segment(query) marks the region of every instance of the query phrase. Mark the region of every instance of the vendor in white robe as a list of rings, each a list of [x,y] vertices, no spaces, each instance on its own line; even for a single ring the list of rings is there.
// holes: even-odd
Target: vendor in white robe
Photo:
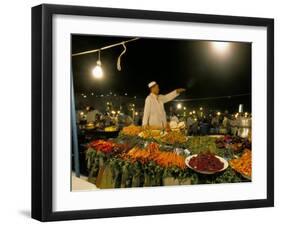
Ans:
[[[145,101],[145,105],[144,110],[142,125],[145,127],[160,128],[165,128],[167,123],[166,115],[164,107],[164,104],[174,99],[181,93],[185,91],[185,89],[180,88],[173,91],[165,95],[159,95],[159,85],[154,81],[148,84],[149,90],[150,88],[150,93],[147,97]]]

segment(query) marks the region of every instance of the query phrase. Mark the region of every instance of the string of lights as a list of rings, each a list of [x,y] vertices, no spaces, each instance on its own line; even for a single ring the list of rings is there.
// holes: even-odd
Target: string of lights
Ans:
[[[186,102],[195,101],[210,100],[230,98],[240,97],[245,96],[249,96],[252,94],[250,93],[243,93],[245,94],[240,94],[224,96],[208,97],[198,98],[180,99],[176,99],[172,101],[174,102]],[[124,93],[124,95],[122,95],[110,92],[111,93],[105,94],[98,94],[90,93],[89,95],[82,93],[81,95],[85,98],[87,98],[87,96],[102,97],[114,96],[115,97],[120,96],[124,96],[129,98],[133,98],[135,99],[138,97],[136,96],[129,96],[128,93]]]

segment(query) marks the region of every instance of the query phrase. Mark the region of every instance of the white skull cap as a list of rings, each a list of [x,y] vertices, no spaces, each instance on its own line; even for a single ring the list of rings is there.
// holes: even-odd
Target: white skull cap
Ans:
[[[149,83],[148,86],[150,88],[157,84],[155,81],[153,81]]]

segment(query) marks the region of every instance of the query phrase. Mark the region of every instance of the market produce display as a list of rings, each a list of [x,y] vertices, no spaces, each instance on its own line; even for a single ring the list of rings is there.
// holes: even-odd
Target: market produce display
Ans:
[[[121,130],[121,134],[127,135],[130,136],[138,136],[140,132],[141,134],[142,130],[142,127],[140,126],[131,125],[126,127],[125,127]]]
[[[182,122],[171,121],[169,124],[170,129],[174,131],[178,131],[185,128],[185,124],[186,123]]]
[[[159,146],[158,144],[154,143],[150,143],[147,147],[146,149],[141,149],[137,147],[134,148],[129,151],[122,156],[125,159],[134,162],[138,161],[142,163],[146,163],[150,161],[154,162],[158,165],[162,167],[177,167],[183,170],[184,169],[186,168],[185,162],[185,158],[173,152],[168,152],[160,151]]]
[[[88,167],[90,171],[88,180],[100,188],[118,188],[131,187],[154,186],[171,185],[190,184],[191,182],[192,175],[188,176],[189,172],[186,170],[186,166],[184,163],[184,157],[181,157],[174,153],[160,151],[158,144],[152,143],[147,146],[147,148],[143,149],[136,147],[133,148],[128,151],[120,150],[119,148],[119,152],[113,152],[114,149],[110,141],[108,145],[106,143],[98,145],[98,150],[92,148],[91,146],[87,151],[87,157]],[[112,152],[116,155],[111,156]]]
[[[166,132],[159,130],[155,130],[145,129],[147,130],[143,130],[140,134],[139,132],[139,136],[145,139],[149,139],[147,138],[154,139],[160,139],[162,135],[163,136],[165,133]]]
[[[119,129],[115,126],[108,126],[110,127],[105,127],[104,131],[107,132],[113,132],[118,130]]]
[[[86,129],[94,129],[95,127],[93,122],[89,123],[86,124]]]
[[[237,137],[239,136],[231,136],[227,135],[223,137],[218,139],[215,141],[218,148],[229,148],[233,150],[235,152],[239,152],[245,149],[245,148],[250,149],[251,149],[251,143],[248,139]]]
[[[89,147],[101,152],[106,153],[117,152],[122,148],[122,145],[114,143],[110,141],[100,140],[94,140],[96,141],[92,141],[89,145]]]
[[[187,163],[189,167],[198,172],[207,174],[211,174],[222,171],[223,170],[227,168],[228,164],[226,161],[222,161],[223,159],[209,152],[205,152],[207,153],[202,153],[192,156],[189,158]]]
[[[251,179],[249,175],[251,157],[247,151],[243,152],[240,158],[234,159],[236,152],[227,147],[222,148],[217,146],[216,137],[201,136],[187,137],[178,131],[167,131],[156,130],[150,131],[150,136],[139,137],[140,132],[149,131],[147,130],[141,131],[141,128],[136,126],[124,127],[117,138],[106,140],[95,140],[89,143],[86,153],[87,166],[89,170],[88,180],[93,183],[99,188],[118,188],[137,187],[191,184],[232,183],[248,181]],[[228,164],[226,160],[230,160],[231,167],[227,168]],[[187,158],[190,161],[186,164]]]
[[[175,131],[170,131],[170,132],[166,134],[166,135],[161,138],[161,141],[165,143],[173,145],[177,143],[181,144],[186,142],[187,140],[186,136],[184,136],[181,132]]]
[[[249,149],[245,149],[245,150],[241,156],[241,157],[236,159],[230,160],[230,165],[234,170],[238,172],[245,177],[250,179],[252,175],[252,153]]]
[[[142,129],[142,127],[138,126],[131,125],[127,127],[125,127],[122,129],[121,134],[129,136],[138,136],[145,139],[153,139],[158,140],[164,143],[170,144],[172,145],[177,143],[180,144],[184,143],[187,141],[187,137],[183,135],[180,131],[167,131],[156,129]]]

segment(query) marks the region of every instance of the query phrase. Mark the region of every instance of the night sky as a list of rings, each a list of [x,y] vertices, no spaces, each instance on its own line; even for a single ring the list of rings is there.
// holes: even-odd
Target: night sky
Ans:
[[[180,96],[180,99],[204,98],[209,97],[227,96],[251,93],[251,43],[242,43],[232,42],[227,52],[223,54],[216,52],[209,41],[141,38],[139,40],[126,44],[127,50],[123,56],[121,62],[122,70],[118,71],[116,66],[117,58],[124,48],[121,46],[115,47],[101,52],[101,60],[104,73],[104,78],[100,80],[94,79],[90,72],[97,62],[98,54],[94,53],[80,56],[72,57],[73,63],[73,70],[74,88],[76,93],[86,93],[93,92],[96,94],[106,94],[110,92],[116,93],[122,95],[127,92],[129,96],[146,97],[149,92],[147,85],[149,82],[155,80],[160,86],[160,92],[165,93],[180,87],[187,89],[186,93]],[[90,50],[133,38],[134,37],[121,37],[82,35],[72,35],[72,53]],[[233,101],[235,104],[243,102],[249,110],[251,106],[251,95],[240,98],[238,101]],[[228,99],[224,99],[225,103],[230,104]]]

